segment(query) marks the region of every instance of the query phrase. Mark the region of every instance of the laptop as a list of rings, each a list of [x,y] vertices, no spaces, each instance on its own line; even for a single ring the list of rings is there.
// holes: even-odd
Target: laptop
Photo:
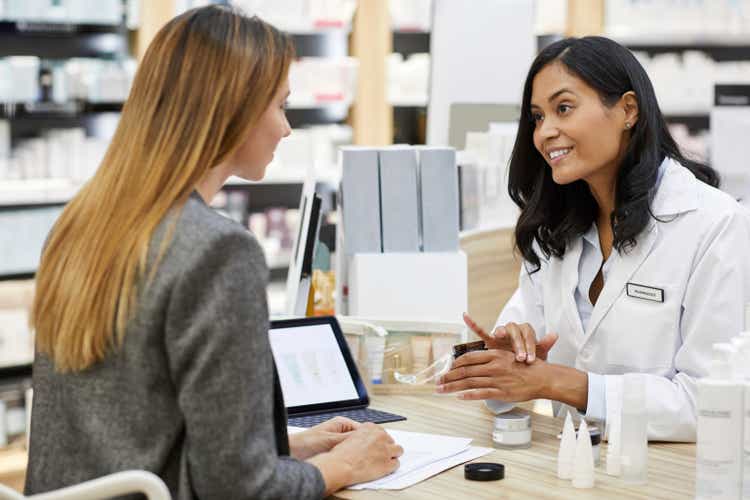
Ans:
[[[369,397],[350,352],[345,338],[335,317],[311,317],[305,318],[272,321],[269,335],[270,343],[278,373],[288,416],[288,425],[298,427],[311,427],[336,416],[343,416],[359,422],[383,423],[406,420],[405,417],[369,408]]]

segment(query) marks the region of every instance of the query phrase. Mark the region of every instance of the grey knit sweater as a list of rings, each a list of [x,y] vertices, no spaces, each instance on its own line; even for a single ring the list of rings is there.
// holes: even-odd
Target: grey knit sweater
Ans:
[[[267,268],[259,245],[243,227],[217,214],[194,192],[183,209],[172,240],[153,281],[142,293],[137,312],[126,333],[123,346],[86,371],[73,374],[58,374],[47,357],[37,354],[33,369],[34,396],[26,493],[33,494],[70,485],[118,471],[141,468],[158,474],[166,483],[175,499],[302,499],[323,497],[324,483],[320,472],[312,465],[288,457],[286,418],[268,338],[268,315],[266,299]],[[151,260],[164,233],[164,222],[152,240]]]

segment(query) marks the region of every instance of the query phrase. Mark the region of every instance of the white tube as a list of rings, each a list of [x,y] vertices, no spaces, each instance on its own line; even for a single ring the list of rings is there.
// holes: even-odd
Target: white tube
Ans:
[[[378,335],[371,335],[366,337],[365,341],[370,377],[372,384],[382,384],[382,376],[385,345],[385,337]]]
[[[621,465],[622,479],[629,484],[645,484],[648,479],[648,453],[647,416],[645,406],[645,383],[641,374],[625,374],[623,382],[623,398],[621,418]]]

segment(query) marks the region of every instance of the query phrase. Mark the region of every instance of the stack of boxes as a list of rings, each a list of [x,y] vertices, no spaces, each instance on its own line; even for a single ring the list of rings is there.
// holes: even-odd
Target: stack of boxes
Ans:
[[[337,237],[337,311],[341,314],[371,318],[459,321],[467,306],[467,285],[466,256],[459,249],[459,221],[458,176],[454,150],[449,148],[393,146],[385,148],[344,147],[339,153],[342,171],[341,192],[341,222]]]

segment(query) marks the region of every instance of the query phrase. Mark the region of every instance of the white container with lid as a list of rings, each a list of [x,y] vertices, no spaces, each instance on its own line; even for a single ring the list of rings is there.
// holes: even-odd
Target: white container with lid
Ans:
[[[504,449],[516,449],[529,448],[531,445],[531,423],[529,415],[518,411],[513,411],[498,415],[494,418],[493,442],[494,447]]]

